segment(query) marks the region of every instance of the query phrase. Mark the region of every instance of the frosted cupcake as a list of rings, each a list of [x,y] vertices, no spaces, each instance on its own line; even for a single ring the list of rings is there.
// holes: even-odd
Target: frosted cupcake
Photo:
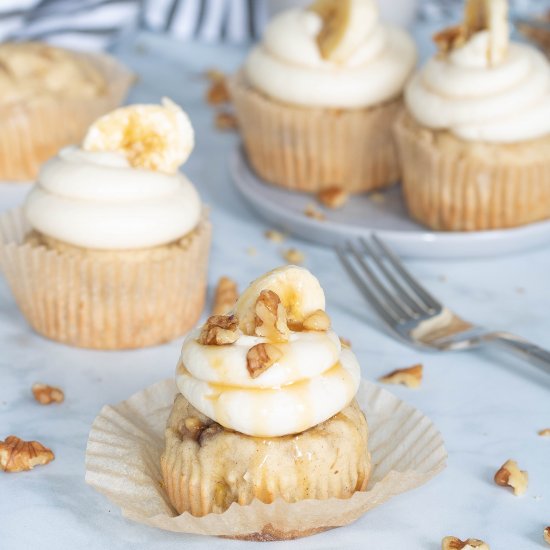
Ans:
[[[272,271],[257,280],[243,293],[231,314],[211,317],[204,326],[192,332],[184,342],[176,376],[179,391],[166,427],[166,449],[160,460],[165,489],[171,503],[180,514],[186,512],[199,516],[226,511],[232,503],[247,505],[256,499],[269,504],[278,498],[291,503],[307,499],[349,498],[357,491],[365,491],[371,467],[367,447],[368,433],[366,421],[355,399],[360,380],[360,368],[350,348],[343,348],[338,337],[330,328],[323,291],[315,277],[303,268],[288,266]],[[289,533],[271,533],[272,538],[288,538]],[[313,532],[325,529],[328,525],[319,525]]]
[[[166,99],[163,105],[137,105],[117,110],[101,118],[92,125],[81,147],[65,148],[43,166],[36,185],[27,197],[23,211],[10,212],[1,221],[0,263],[22,312],[36,331],[52,339],[76,346],[105,349],[131,348],[157,344],[182,335],[196,323],[204,304],[211,227],[205,217],[198,194],[187,178],[177,170],[189,156],[194,144],[193,130],[185,112]]]
[[[252,166],[263,179],[274,184],[299,191],[317,192],[327,187],[338,186],[355,193],[384,187],[398,180],[399,168],[391,132],[392,125],[401,109],[403,87],[415,64],[416,56],[414,44],[404,31],[379,23],[376,3],[372,0],[319,0],[306,9],[291,9],[276,16],[267,27],[262,43],[252,49],[241,72],[231,79],[230,87],[247,155]]]
[[[43,43],[0,43],[0,180],[34,180],[42,163],[56,153],[63,146],[80,142],[90,124],[98,117],[114,108],[122,102],[134,78],[132,74],[112,58],[103,54],[87,54],[50,46]]]
[[[395,128],[403,169],[403,190],[410,213],[418,221],[434,229],[463,231],[502,228],[523,225],[550,217],[550,64],[543,54],[527,44],[510,42],[507,15],[507,3],[503,0],[471,0],[467,3],[464,24],[441,32],[435,38],[441,50],[411,81],[406,90],[407,113],[400,117]]]

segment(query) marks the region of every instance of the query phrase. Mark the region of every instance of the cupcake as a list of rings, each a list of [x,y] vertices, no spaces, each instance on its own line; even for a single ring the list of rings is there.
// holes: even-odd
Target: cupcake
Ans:
[[[435,38],[440,50],[412,79],[407,87],[405,97],[407,111],[400,116],[396,124],[396,134],[403,171],[403,191],[410,214],[417,221],[435,230],[467,231],[504,228],[522,225],[550,218],[550,64],[543,54],[528,44],[510,42],[507,15],[507,3],[503,0],[484,1],[468,0],[466,7],[465,18],[462,24],[439,33]]]
[[[176,383],[179,390],[166,426],[166,447],[161,459],[161,469],[167,497],[179,514],[189,513],[195,516],[224,512],[234,503],[245,506],[256,500],[270,504],[279,498],[290,504],[309,499],[349,498],[355,493],[366,489],[371,467],[367,446],[368,432],[366,420],[355,399],[360,381],[360,369],[352,350],[342,346],[338,337],[330,328],[330,320],[325,311],[324,293],[316,278],[304,268],[285,266],[260,277],[242,294],[231,314],[210,317],[205,325],[191,332],[184,343],[176,375]],[[269,534],[273,538],[289,538],[283,531]],[[320,525],[301,536],[326,529],[329,525]]]
[[[42,167],[37,183],[27,197],[23,209],[6,214],[1,218],[0,263],[18,304],[31,326],[46,337],[75,346],[102,349],[134,348],[161,343],[182,335],[196,323],[204,305],[210,237],[210,228],[198,194],[188,179],[177,171],[191,153],[194,142],[193,129],[185,113],[168,99],[161,105],[136,105],[115,110],[96,121],[89,129],[82,146],[63,149]]]
[[[229,86],[249,161],[258,174],[268,182],[296,191],[317,192],[328,187],[338,186],[349,192],[356,193],[382,188],[395,182],[400,174],[391,129],[402,106],[402,91],[416,61],[415,45],[403,30],[379,23],[375,0],[319,0],[306,9],[291,9],[276,16],[268,25],[262,43],[252,49],[241,71],[230,80]]]
[[[0,180],[34,180],[42,163],[56,153],[63,146],[80,142],[90,124],[101,115],[113,109],[122,102],[134,77],[129,71],[107,55],[78,53],[37,42],[25,43],[0,43]]]

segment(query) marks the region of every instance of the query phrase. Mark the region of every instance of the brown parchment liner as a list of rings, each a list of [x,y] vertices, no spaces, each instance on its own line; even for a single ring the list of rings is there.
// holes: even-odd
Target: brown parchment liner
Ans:
[[[48,95],[40,98],[26,99],[18,102],[0,105],[0,181],[27,181],[35,178],[41,165],[57,153],[59,149],[67,145],[80,143],[90,125],[100,116],[117,107],[125,98],[129,88],[135,80],[135,76],[127,69],[113,58],[104,54],[90,54],[73,52],[74,56],[89,60],[99,71],[105,80],[105,92],[95,97],[79,98],[65,98]]]
[[[363,380],[356,398],[366,416],[370,432],[368,444],[373,466],[367,491],[355,493],[350,499],[306,500],[290,504],[279,498],[269,505],[256,500],[246,507],[235,503],[224,513],[195,517],[187,513],[178,516],[170,504],[164,491],[159,459],[164,449],[164,430],[177,390],[173,380],[164,380],[138,393],[115,406],[104,406],[92,425],[86,452],[86,482],[121,508],[123,515],[133,521],[169,531],[255,540],[273,540],[294,538],[349,524],[371,509],[399,494],[420,486],[439,473],[445,467],[447,454],[440,434],[431,421],[416,409],[374,384]]]
[[[403,170],[402,189],[410,215],[419,222],[435,230],[467,231],[505,228],[519,226],[550,218],[550,135],[534,140],[510,144],[471,142],[462,141],[447,131],[429,129],[416,122],[410,114],[402,113],[396,122],[395,133]]]
[[[177,246],[161,247],[163,253],[156,257],[155,252],[139,251],[97,259],[93,254],[62,252],[43,246],[30,245],[25,239],[31,229],[20,208],[0,215],[0,267],[21,311],[34,330],[51,339],[74,346],[99,349],[120,349],[135,348],[158,344],[182,336],[197,322],[204,305],[207,281],[207,271],[211,234],[211,227],[205,213],[199,225]]]
[[[392,134],[392,128],[397,115],[402,109],[402,99],[398,98],[373,107],[362,109],[336,109],[308,108],[289,105],[270,99],[249,86],[242,72],[229,79],[229,89],[238,119],[239,127],[249,161],[257,173],[268,182],[289,189],[314,193],[329,186],[339,186],[351,193],[359,193],[385,187],[394,183],[399,179],[400,173],[398,158]]]

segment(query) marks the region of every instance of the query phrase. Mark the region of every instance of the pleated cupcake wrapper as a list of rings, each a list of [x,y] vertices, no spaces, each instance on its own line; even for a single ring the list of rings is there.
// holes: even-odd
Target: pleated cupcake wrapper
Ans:
[[[268,504],[255,500],[245,507],[235,503],[224,513],[195,517],[187,513],[176,515],[164,490],[159,458],[164,450],[164,430],[177,390],[173,380],[164,380],[113,406],[105,406],[93,423],[86,450],[86,482],[122,509],[123,515],[133,521],[169,531],[255,540],[270,540],[299,537],[353,522],[366,512],[395,496],[420,486],[443,470],[447,455],[440,433],[426,416],[388,392],[367,381],[362,382],[357,399],[366,416],[370,431],[369,444],[373,467],[367,491],[357,492],[349,499],[306,500],[290,504],[280,499]]]
[[[409,115],[402,115],[394,127],[403,169],[403,191],[410,215],[421,223],[435,230],[469,231],[512,227],[539,221],[550,217],[550,138],[542,138],[540,149],[534,141],[522,148],[521,158],[515,153],[514,146],[503,145],[478,144],[486,151],[484,155],[472,151],[476,146],[448,136],[450,141],[442,146],[440,140],[435,139],[437,132],[419,126],[410,120]],[[529,146],[529,154],[524,153]]]
[[[370,109],[343,110],[295,107],[271,100],[257,92],[247,85],[241,73],[231,79],[229,87],[249,161],[258,174],[268,182],[290,189],[313,193],[330,186],[339,186],[353,193],[373,190],[387,186],[397,181],[400,175],[397,155],[392,134],[392,127],[402,107],[401,98]]]
[[[208,260],[211,232],[210,224],[205,218],[187,239],[184,247],[171,247],[161,259],[133,261],[115,256],[107,260],[98,260],[83,254],[62,253],[40,246],[32,246],[23,242],[30,229],[21,210],[17,209],[0,216],[0,266],[18,305],[30,325],[39,333],[56,341],[80,347],[103,349],[124,349],[158,344],[181,336],[195,324],[201,313],[205,298]]]
[[[57,153],[63,146],[80,143],[90,125],[100,116],[117,107],[124,99],[135,77],[131,72],[107,55],[74,53],[74,55],[87,59],[99,70],[105,79],[106,89],[102,95],[89,98],[66,98],[46,97],[0,106],[0,181],[30,180],[35,178],[42,163]]]

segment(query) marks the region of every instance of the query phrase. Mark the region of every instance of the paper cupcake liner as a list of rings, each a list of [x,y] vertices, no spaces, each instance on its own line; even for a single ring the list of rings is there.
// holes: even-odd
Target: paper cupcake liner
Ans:
[[[403,191],[409,212],[417,221],[435,230],[467,231],[504,228],[522,225],[550,218],[550,137],[517,144],[468,143],[452,136],[449,132],[434,131],[419,125],[407,113],[398,118],[395,130],[403,171]]]
[[[23,241],[30,230],[21,210],[17,209],[0,216],[0,265],[17,303],[28,322],[37,332],[56,341],[80,347],[102,349],[134,348],[158,344],[181,336],[196,323],[204,304],[211,229],[206,218],[184,241],[184,247],[170,246],[160,259],[139,257],[134,261],[127,257],[112,255],[107,260],[101,261],[88,254],[61,253],[43,246],[34,246]]]
[[[370,431],[369,446],[373,465],[367,491],[356,492],[350,499],[305,500],[291,504],[279,499],[268,505],[257,500],[243,506],[235,503],[224,513],[196,517],[186,513],[178,515],[170,504],[164,489],[159,459],[164,450],[164,429],[177,392],[174,380],[164,380],[113,406],[105,406],[94,421],[89,437],[86,454],[86,482],[122,509],[123,515],[133,521],[169,531],[255,540],[272,540],[294,538],[349,524],[371,509],[385,502],[394,496],[420,486],[439,473],[445,467],[447,454],[440,434],[430,420],[411,406],[372,383],[363,381],[356,398],[366,416]]]
[[[64,146],[81,142],[88,128],[98,117],[115,108],[122,102],[135,78],[131,72],[107,55],[74,53],[92,62],[104,77],[107,87],[105,93],[95,98],[63,98],[47,97],[0,106],[0,180],[11,181],[31,180],[35,178],[42,163],[54,155]]]
[[[274,101],[257,92],[247,85],[241,73],[230,79],[229,87],[247,154],[251,164],[258,174],[266,181],[289,189],[314,193],[329,186],[339,186],[352,193],[357,193],[382,188],[397,181],[400,174],[398,160],[391,129],[402,106],[401,98],[369,109],[327,109],[295,107]]]

